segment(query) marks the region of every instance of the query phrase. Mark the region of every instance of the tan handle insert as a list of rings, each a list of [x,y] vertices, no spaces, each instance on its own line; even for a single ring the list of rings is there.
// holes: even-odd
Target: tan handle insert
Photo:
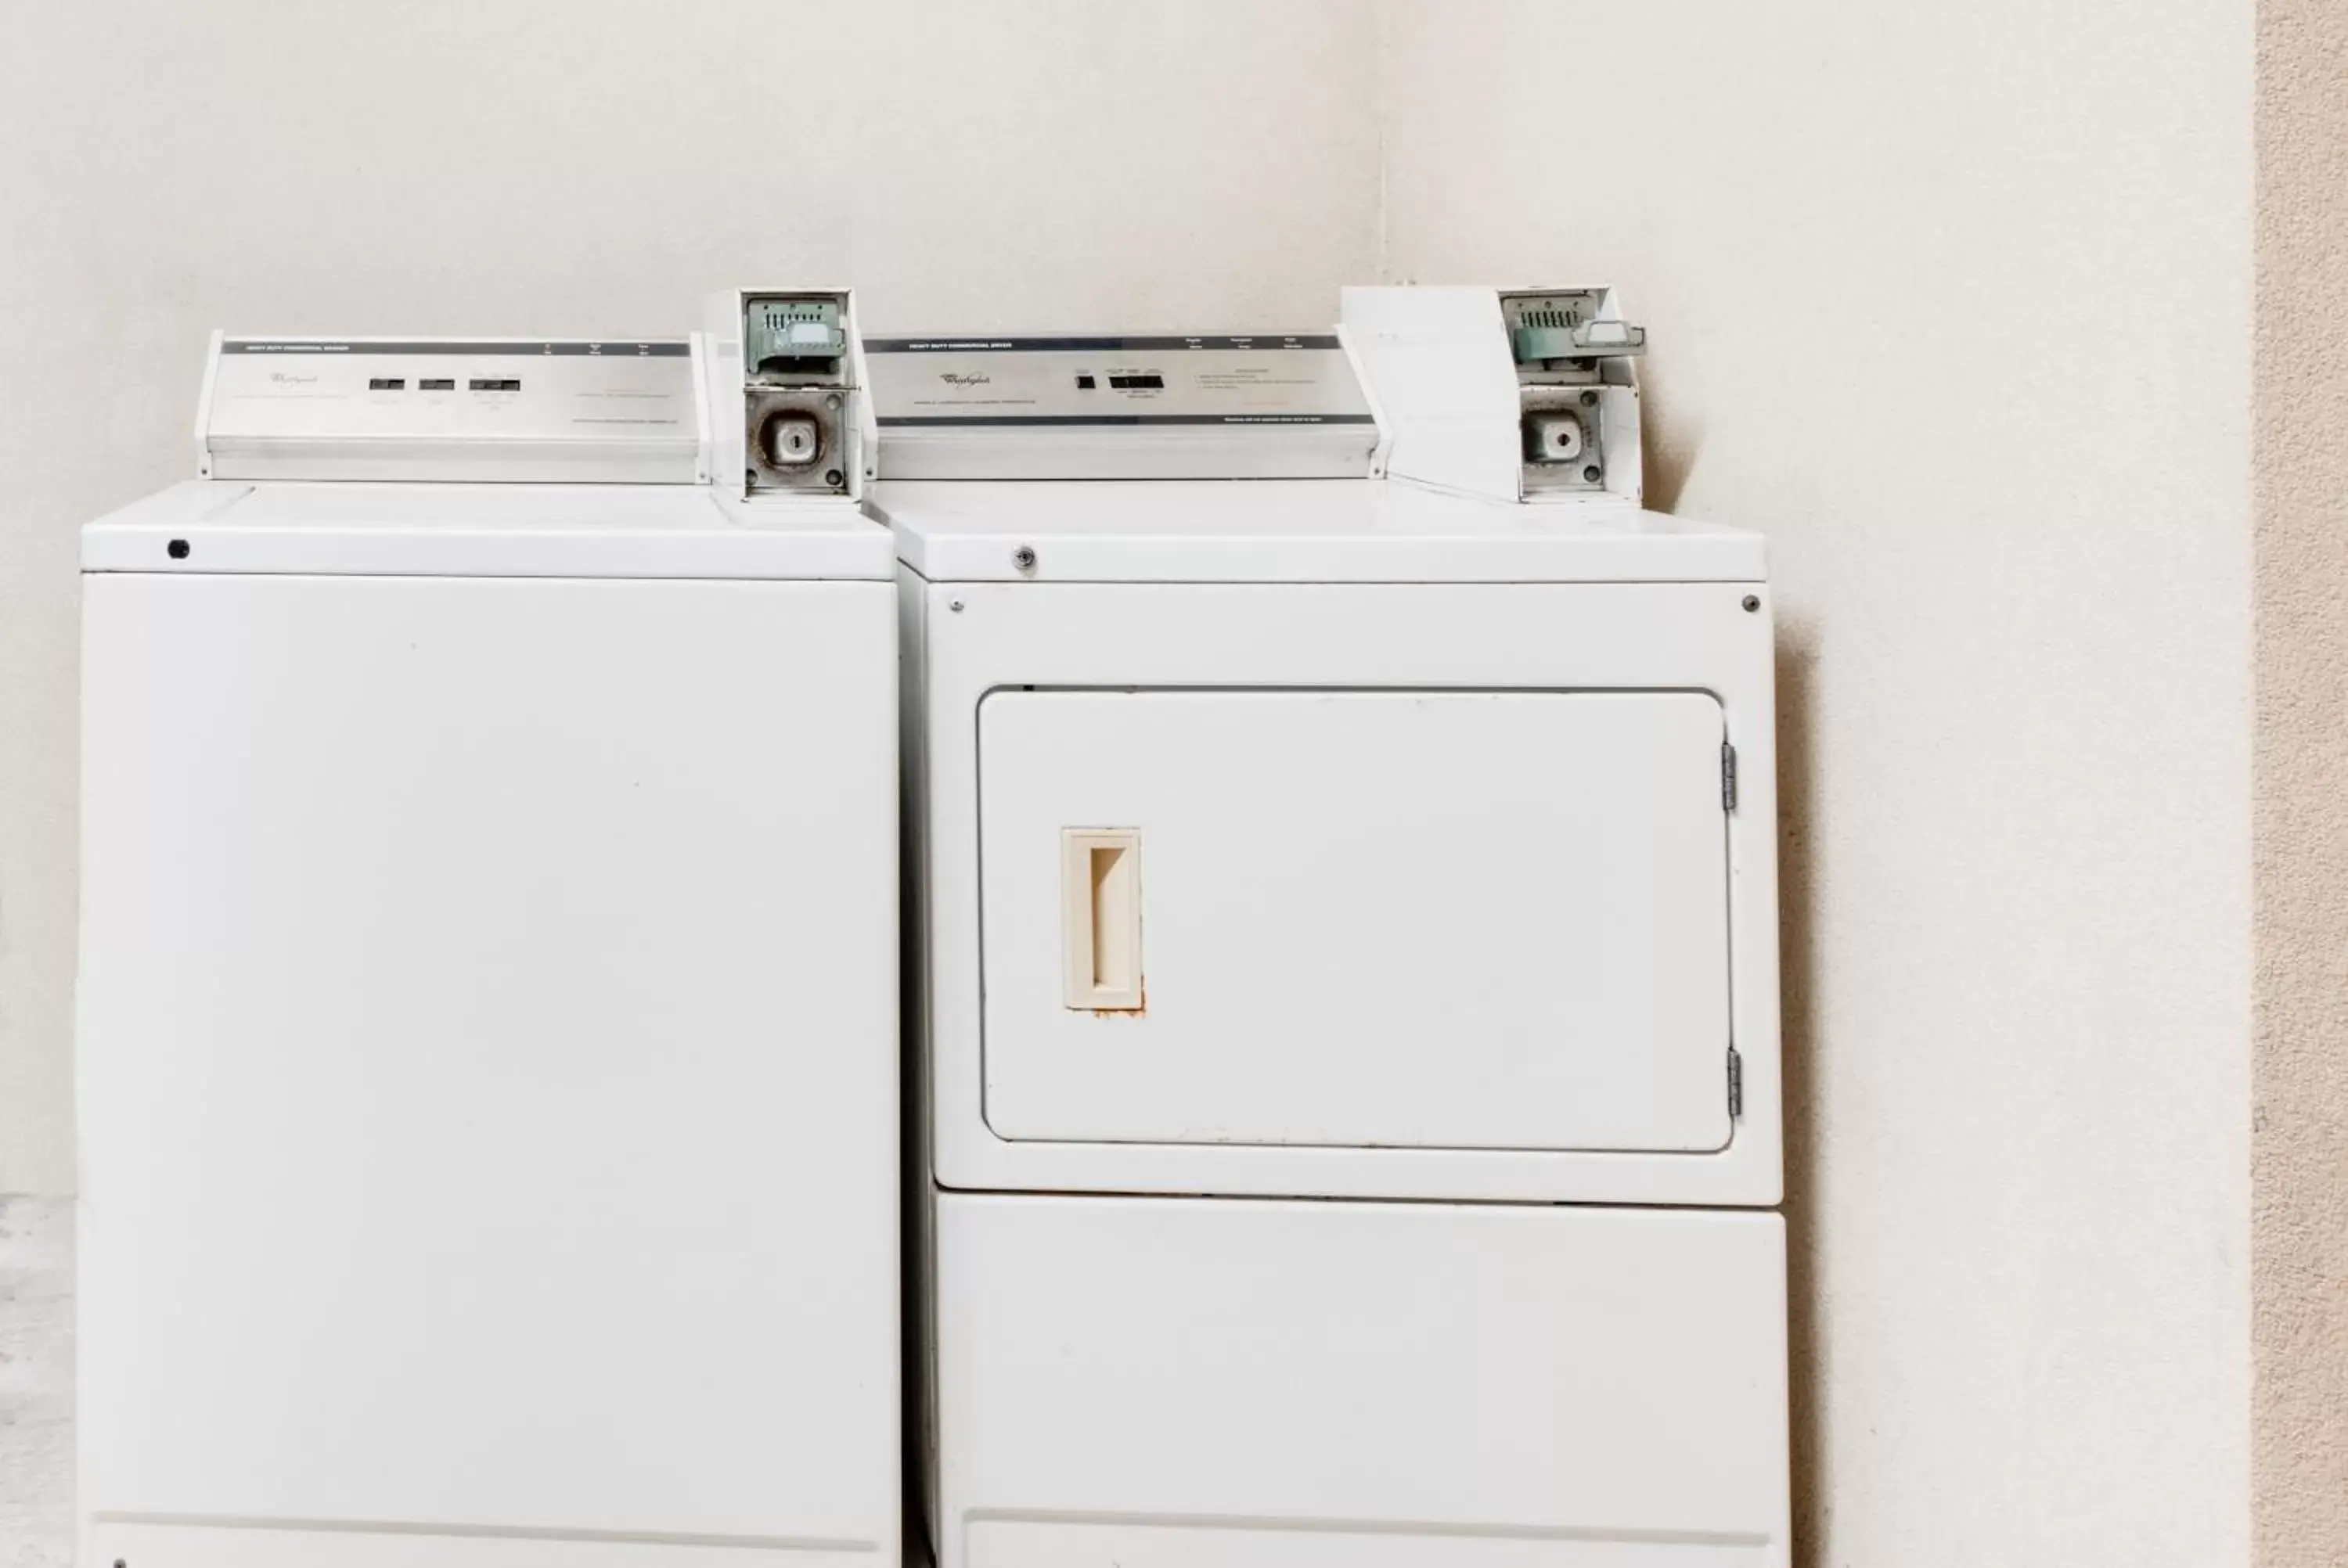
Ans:
[[[1064,830],[1062,847],[1065,1006],[1075,1009],[1137,1011],[1142,1008],[1141,934],[1138,829],[1072,828]]]

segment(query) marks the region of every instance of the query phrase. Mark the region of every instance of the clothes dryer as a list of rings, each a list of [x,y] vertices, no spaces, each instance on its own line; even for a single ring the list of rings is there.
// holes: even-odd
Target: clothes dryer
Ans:
[[[928,1516],[943,1568],[1070,1568],[1783,1564],[1787,1549],[1785,1255],[1780,1199],[1769,588],[1758,537],[1639,509],[1633,376],[1604,291],[1565,291],[1584,312],[1523,404],[1501,295],[1349,300],[1344,333],[1025,338],[962,333],[870,344],[882,446],[875,509],[896,529],[903,596],[913,1061],[922,1094]],[[1465,453],[1422,481],[1375,477],[1451,442]],[[1555,420],[1585,420],[1571,474],[1523,476],[1566,448]]]

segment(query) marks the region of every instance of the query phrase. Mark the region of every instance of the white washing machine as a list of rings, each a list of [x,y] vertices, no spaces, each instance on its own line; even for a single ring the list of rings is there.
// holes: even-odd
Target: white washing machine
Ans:
[[[924,1476],[932,1542],[943,1568],[1680,1568],[1788,1561],[1785,1240],[1781,1223],[1770,611],[1759,538],[1639,510],[1632,330],[1601,291],[1351,291],[1339,335],[1055,339],[934,337],[869,344],[882,441],[876,510],[895,528],[902,569],[909,843],[919,874],[908,933],[922,1187]]]
[[[613,1568],[897,1563],[901,1532],[894,583],[889,537],[850,499],[728,507],[708,482],[711,416],[698,339],[643,343],[216,339],[198,430],[203,473],[86,528],[80,1022],[79,1504],[85,1568]]]

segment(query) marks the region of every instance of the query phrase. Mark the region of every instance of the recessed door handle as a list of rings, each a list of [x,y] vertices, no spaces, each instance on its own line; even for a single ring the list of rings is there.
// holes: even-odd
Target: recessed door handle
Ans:
[[[1138,1011],[1142,1007],[1141,927],[1138,830],[1130,828],[1065,828],[1062,845],[1064,947],[1064,1000],[1066,1008],[1105,1011]]]

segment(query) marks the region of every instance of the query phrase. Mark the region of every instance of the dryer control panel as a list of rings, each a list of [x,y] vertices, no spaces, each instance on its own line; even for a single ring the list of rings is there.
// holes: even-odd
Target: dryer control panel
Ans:
[[[696,483],[706,479],[707,437],[697,339],[562,340],[232,336],[213,335],[196,431],[201,476],[226,479]]]
[[[895,479],[1303,477],[1361,477],[1371,473],[1379,441],[1379,425],[1339,337],[1323,331],[1263,333],[1034,335],[944,334],[871,340],[866,343],[882,446],[882,477]]]

